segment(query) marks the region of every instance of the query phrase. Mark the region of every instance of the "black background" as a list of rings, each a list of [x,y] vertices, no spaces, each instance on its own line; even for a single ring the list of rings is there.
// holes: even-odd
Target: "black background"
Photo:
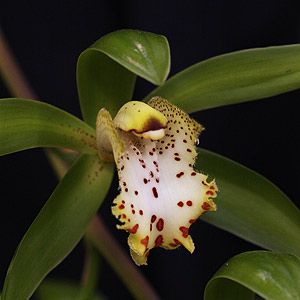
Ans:
[[[76,62],[80,53],[104,34],[123,28],[139,29],[165,35],[170,43],[172,62],[170,75],[202,60],[221,54],[243,49],[296,43],[300,43],[300,22],[299,13],[293,1],[201,1],[8,1],[0,4],[0,24],[19,62],[40,100],[50,103],[80,117],[75,78]],[[300,207],[300,201],[295,197],[299,178],[296,171],[299,166],[299,124],[296,104],[300,96],[299,90],[286,94],[258,101],[203,111],[194,116],[207,128],[201,137],[201,146],[235,160],[265,176],[279,187]],[[192,256],[182,247],[175,251],[153,250],[149,258],[149,266],[141,268],[163,299],[177,299],[202,298],[205,284],[219,267],[235,254],[259,248],[223,231],[199,221],[190,228],[197,249]],[[57,181],[41,149],[35,149],[0,157],[1,240],[0,279],[2,283],[9,263],[20,240],[56,186]],[[103,261],[99,289],[112,299],[132,299],[130,294],[107,264]],[[49,275],[52,277],[79,280],[82,264],[83,247],[81,243],[62,264]],[[117,231],[114,226],[115,221],[110,212],[111,199],[107,199],[101,209],[101,213],[122,246],[127,250],[126,233]],[[138,79],[135,95],[136,100],[143,98],[154,86]],[[0,97],[5,98],[11,95],[0,80]]]

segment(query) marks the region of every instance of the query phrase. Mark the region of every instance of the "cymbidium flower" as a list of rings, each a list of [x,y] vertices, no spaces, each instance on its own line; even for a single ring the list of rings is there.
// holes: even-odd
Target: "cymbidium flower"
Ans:
[[[192,254],[194,250],[194,245],[191,237],[188,233],[190,225],[196,221],[202,214],[210,210],[216,210],[216,206],[212,199],[216,196],[217,187],[214,181],[207,182],[207,176],[197,172],[193,168],[196,155],[195,144],[203,127],[181,110],[164,99],[156,96],[149,101],[148,105],[142,102],[134,101],[129,102],[124,105],[113,120],[107,110],[100,109],[97,119],[97,144],[100,158],[104,160],[114,159],[117,165],[121,193],[114,199],[112,211],[122,224],[116,226],[120,229],[125,229],[130,233],[128,242],[133,260],[139,265],[145,264],[150,250],[156,247],[162,247],[168,249],[174,249],[181,245],[185,246]]]

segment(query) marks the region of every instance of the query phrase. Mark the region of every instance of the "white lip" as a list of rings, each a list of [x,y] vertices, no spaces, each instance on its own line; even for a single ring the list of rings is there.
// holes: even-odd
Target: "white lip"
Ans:
[[[162,128],[157,130],[152,130],[141,133],[137,133],[133,132],[136,136],[145,138],[151,140],[159,140],[163,138],[165,134],[165,130],[166,129]]]

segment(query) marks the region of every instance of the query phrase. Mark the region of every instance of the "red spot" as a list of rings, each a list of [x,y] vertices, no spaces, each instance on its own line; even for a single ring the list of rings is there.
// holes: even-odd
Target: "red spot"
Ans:
[[[135,214],[135,210],[132,210],[132,214]]]
[[[189,200],[185,203],[189,206],[192,206],[193,202],[192,204],[192,201]]]
[[[147,236],[143,239],[140,240],[142,241],[140,241],[142,245],[144,245],[146,248],[148,246],[149,238],[149,236]]]
[[[151,223],[154,223],[157,217],[155,216],[157,215],[152,215],[151,219]]]
[[[125,207],[122,203],[119,207],[119,209],[124,209]]]
[[[140,215],[143,215],[143,211],[141,209],[139,212]]]
[[[212,195],[213,197],[214,193],[213,191],[207,191],[206,194],[208,195]]]
[[[204,202],[201,207],[203,208],[201,209],[208,210],[210,209],[210,207],[209,203],[205,202]]]
[[[122,214],[122,218],[126,218],[126,214]]]
[[[125,188],[125,192],[128,192],[128,188]]]
[[[204,181],[202,181],[202,184],[206,186],[207,186],[206,182]]]
[[[182,245],[182,243],[178,240],[174,238],[173,241],[174,239],[175,244],[180,245]]]
[[[138,195],[138,191],[133,192],[136,194],[134,195]]]
[[[160,218],[157,223],[156,226],[156,227],[158,231],[162,231],[164,227],[164,220],[161,218]]]
[[[174,243],[169,243],[169,246],[173,247],[177,247],[178,245]]]
[[[164,153],[161,151],[159,151],[160,156],[162,154]]]
[[[196,172],[192,172],[191,175],[192,176],[196,176],[197,173]]]
[[[134,234],[136,233],[139,227],[139,224],[135,224],[137,225],[134,225],[134,227],[130,229],[127,229],[128,232]]]
[[[151,155],[152,157],[153,154],[150,150],[149,155]]]
[[[181,172],[175,175],[177,176],[175,177],[179,178],[184,175],[184,172]]]
[[[152,231],[152,224],[150,224],[150,231]]]
[[[144,160],[143,159],[139,159],[140,162],[143,163],[144,163]]]
[[[185,238],[189,237],[188,236],[188,233],[189,229],[185,227],[182,226],[178,229],[182,232],[182,236]]]
[[[186,143],[188,142],[184,139],[183,142]]]
[[[174,153],[175,156],[179,156],[179,153]]]
[[[143,180],[145,185],[146,183],[147,185],[148,181],[145,177]]]
[[[126,182],[123,182],[123,186],[126,186]]]
[[[191,154],[192,150],[188,148],[187,151],[188,152],[190,152]]]
[[[156,178],[156,182],[159,183],[159,178]]]
[[[155,243],[154,247],[158,247],[162,245],[163,243],[163,237],[164,236],[160,235],[156,237],[158,238],[155,239]]]
[[[216,188],[214,186],[210,186],[210,189],[213,190]]]
[[[177,161],[178,161],[182,160],[178,157],[173,158]]]
[[[151,170],[150,172],[150,177],[153,178],[154,176],[153,172]]]
[[[189,223],[194,224],[192,223],[196,222],[196,219],[191,219],[190,218]]]
[[[125,202],[126,201],[122,200],[122,203],[125,204]]]
[[[131,208],[134,208],[134,206],[135,205],[131,204]]]
[[[180,207],[183,207],[184,203],[181,201],[176,204]]]
[[[152,191],[155,198],[158,198],[158,194],[155,186],[154,188],[153,186]]]

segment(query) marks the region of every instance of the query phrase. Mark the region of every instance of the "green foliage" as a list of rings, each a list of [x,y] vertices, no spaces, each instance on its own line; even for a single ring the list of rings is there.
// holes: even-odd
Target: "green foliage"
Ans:
[[[159,85],[163,83],[169,73],[170,63],[169,45],[165,37],[151,33],[132,30],[123,30],[114,32],[103,37],[82,53],[79,58],[77,66],[77,81],[79,96],[83,118],[90,126],[95,127],[96,116],[99,110],[104,107],[114,116],[122,105],[131,99],[134,87],[136,75],[140,76],[153,83]]]
[[[29,299],[29,298],[42,280],[50,271],[66,257],[79,241],[83,235],[92,218],[96,213],[108,190],[112,179],[113,167],[111,163],[103,163],[94,155],[81,155],[58,186],[29,229],[22,240],[18,248],[10,265],[4,285],[3,291],[2,300],[19,299]]]
[[[121,30],[103,37],[80,55],[77,66],[77,79],[80,102],[85,123],[67,113],[45,103],[21,99],[0,99],[0,155],[35,147],[59,147],[76,150],[82,153],[62,180],[23,238],[9,267],[1,300],[21,299],[28,300],[46,275],[68,255],[84,234],[91,220],[107,194],[113,176],[113,164],[101,162],[98,157],[94,137],[96,116],[100,108],[105,107],[114,116],[121,106],[132,98],[136,75],[160,86],[144,99],[148,100],[152,96],[161,96],[188,112],[263,98],[300,88],[300,45],[247,50],[224,55],[201,62],[181,72],[165,82],[170,68],[169,46],[165,37],[155,34],[131,30]],[[220,190],[217,200],[218,211],[204,216],[204,220],[265,248],[300,255],[300,212],[281,191],[261,176],[250,170],[216,154],[200,149],[196,167],[215,177]],[[206,288],[205,299],[237,299],[253,299],[253,291],[268,299],[296,299],[300,297],[299,286],[300,263],[298,257],[281,253],[255,252],[240,255],[232,259],[215,275]],[[77,287],[56,283],[44,283],[38,293],[41,300],[58,299],[74,299],[78,292]],[[65,160],[64,155],[50,151],[52,161]],[[90,292],[88,283],[86,291]],[[59,170],[62,175],[65,170]]]
[[[235,234],[242,238],[267,249],[300,255],[300,213],[296,206],[290,201],[288,197],[269,181],[263,177],[249,169],[235,162],[214,153],[201,149],[197,158],[196,167],[217,180],[218,187],[220,191],[215,201],[217,205],[217,212],[206,214],[200,218],[205,221]]]
[[[157,88],[147,96],[145,100],[149,100],[153,96],[158,95],[167,99],[173,103],[188,112],[192,112],[205,109],[269,97],[300,88],[300,45],[292,45],[290,46],[284,46],[245,50],[231,53],[215,57],[196,64],[188,68],[177,74],[160,87]]]
[[[36,147],[61,147],[76,150],[85,153],[96,154],[97,150],[95,142],[95,131],[85,123],[70,114],[46,103],[30,100],[12,98],[10,99],[0,99],[0,155],[3,155],[18,151]]]
[[[234,257],[224,264],[208,283],[205,290],[204,300],[230,300],[234,299],[241,300],[253,299],[254,293],[256,293],[264,299],[269,300],[294,300],[300,298],[300,261],[299,257],[293,255],[281,253],[273,253],[265,251],[254,251],[240,254]]]

